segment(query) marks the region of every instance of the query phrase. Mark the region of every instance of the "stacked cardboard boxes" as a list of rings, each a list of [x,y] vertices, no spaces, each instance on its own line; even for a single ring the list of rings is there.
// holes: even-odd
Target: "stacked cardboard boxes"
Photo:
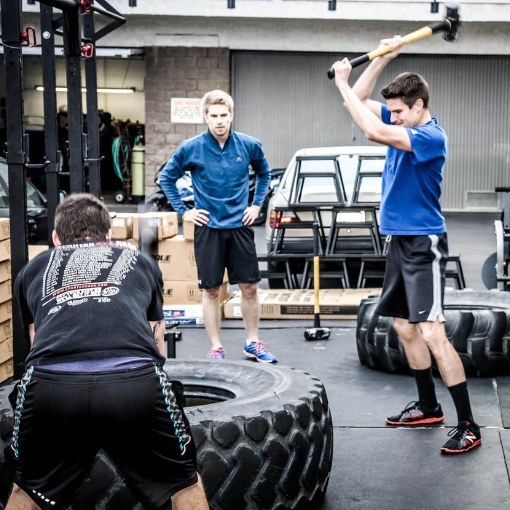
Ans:
[[[163,274],[165,317],[173,317],[177,324],[194,320],[199,323],[202,318],[202,309],[201,305],[202,293],[198,287],[198,279],[194,253],[194,245],[193,240],[194,224],[187,222],[183,222],[183,235],[178,235],[178,218],[175,212],[153,212],[148,213],[112,213],[112,238],[131,242],[142,248],[147,248],[157,262]],[[226,280],[221,289],[220,300],[224,302],[228,297]],[[153,241],[146,244],[148,238]]]
[[[259,289],[260,315],[261,319],[301,319],[314,318],[314,290],[300,289],[289,290],[285,289],[276,290]],[[361,300],[370,296],[380,294],[381,288],[363,289],[325,289],[319,291],[320,315],[325,319],[356,319],[358,310]],[[224,304],[224,317],[229,318],[242,318],[240,295],[235,295]]]
[[[158,242],[157,253],[154,255],[163,274],[164,288],[164,305],[193,305],[200,304],[202,300],[202,292],[198,287],[198,278],[194,250],[194,241],[186,240],[182,234],[177,236],[164,240]],[[228,298],[226,279],[220,289],[220,303]]]
[[[12,316],[11,264],[10,247],[10,226],[8,217],[0,219],[0,383],[13,376],[13,339]]]

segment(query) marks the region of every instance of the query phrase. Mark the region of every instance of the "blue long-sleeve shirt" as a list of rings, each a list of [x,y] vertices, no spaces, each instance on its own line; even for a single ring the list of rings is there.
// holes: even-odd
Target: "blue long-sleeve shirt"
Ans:
[[[218,229],[229,229],[243,226],[242,218],[245,210],[249,205],[249,166],[253,167],[256,177],[255,191],[252,205],[262,206],[271,178],[271,170],[259,140],[242,133],[232,131],[222,150],[217,140],[207,131],[195,137],[184,141],[160,172],[159,182],[163,191],[178,214],[182,216],[187,209],[179,194],[176,184],[177,180],[183,176],[186,171],[190,172],[193,185],[195,208],[210,211],[208,227]]]

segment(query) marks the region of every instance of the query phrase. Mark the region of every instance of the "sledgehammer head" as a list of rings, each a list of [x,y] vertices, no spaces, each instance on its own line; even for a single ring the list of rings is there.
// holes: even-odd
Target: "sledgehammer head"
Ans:
[[[324,328],[320,327],[318,328],[313,328],[309,329],[304,332],[304,336],[307,341],[320,340],[325,340],[329,338],[331,333],[330,329],[328,328]]]
[[[444,40],[451,42],[457,38],[459,29],[461,22],[460,23],[459,9],[460,3],[455,0],[449,0],[445,2],[446,10],[446,14],[445,21],[450,25],[448,30],[443,33]]]

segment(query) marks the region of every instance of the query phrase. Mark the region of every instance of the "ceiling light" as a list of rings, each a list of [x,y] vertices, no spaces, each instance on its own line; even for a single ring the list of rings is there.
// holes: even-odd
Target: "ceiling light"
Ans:
[[[126,94],[130,94],[136,92],[136,87],[126,88],[108,88],[98,87],[97,90],[98,93]],[[56,92],[67,92],[67,87],[63,86],[56,86],[55,88]],[[44,91],[44,87],[40,85],[35,87],[35,90],[40,91]],[[86,89],[82,87],[82,92],[85,93]]]

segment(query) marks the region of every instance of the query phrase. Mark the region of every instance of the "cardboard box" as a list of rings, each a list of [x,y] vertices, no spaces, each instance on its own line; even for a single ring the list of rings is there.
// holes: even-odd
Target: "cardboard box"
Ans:
[[[0,303],[11,300],[12,298],[12,289],[11,280],[5,280],[7,281],[0,282]]]
[[[13,377],[13,358],[2,363],[0,363],[0,382],[2,382],[12,377]]]
[[[11,279],[12,274],[11,271],[11,265],[10,260],[7,260],[0,262],[0,282],[7,281],[5,280]]]
[[[183,304],[198,304],[202,302],[202,290],[198,288],[198,285],[196,281],[163,281],[163,289],[164,305]],[[219,298],[221,303],[228,299],[230,296],[228,292],[228,284],[224,282],[220,288],[220,294]]]
[[[0,241],[0,261],[10,260],[11,256],[11,251],[10,253],[11,248],[10,243],[10,239],[7,239]]]
[[[29,245],[28,248],[28,256],[29,260],[31,260],[41,253],[49,249],[49,245]]]
[[[9,300],[4,302],[0,302],[0,322],[3,322],[8,320],[12,318],[12,300]]]
[[[194,241],[195,224],[189,221],[183,220],[182,223],[182,230],[184,239],[188,241]]]
[[[167,281],[196,282],[198,279],[194,248],[194,243],[184,240],[183,235],[177,235],[170,239],[159,241],[157,245],[156,252],[152,254],[161,270],[163,276],[163,280]],[[223,278],[223,282],[228,282],[228,277],[226,270]]]
[[[9,338],[13,336],[13,330],[12,319],[10,318],[5,321],[1,322],[0,323],[0,342],[2,342]]]
[[[111,213],[112,217],[112,240],[125,240],[133,237],[133,213]]]
[[[13,357],[13,340],[12,335],[11,337],[0,341],[0,363],[7,361]]]
[[[260,315],[261,319],[309,319],[314,317],[314,291],[306,289],[284,290],[273,290],[259,289]],[[380,294],[381,289],[365,289],[325,289],[319,292],[320,316],[326,319],[356,319],[360,301],[368,296]],[[224,318],[242,318],[240,294],[236,293],[233,297],[224,303]]]
[[[0,218],[0,240],[10,239],[10,219],[8,218]]]
[[[159,266],[163,275],[163,280],[170,281],[197,281],[197,271],[194,250],[194,244],[184,240],[183,235],[178,235],[172,238],[158,242],[157,250],[157,254],[153,255]]]
[[[149,212],[147,213],[140,213],[132,215],[133,223],[133,237],[136,239],[140,239],[140,235],[143,229],[147,228],[155,232],[157,231],[157,240],[163,240],[171,238],[178,234],[178,216],[176,212]]]
[[[165,321],[165,326],[168,328],[177,325],[194,324],[196,325],[204,323],[203,318],[203,310],[202,306],[197,304],[189,305],[175,304],[177,305],[164,305],[163,310]]]

